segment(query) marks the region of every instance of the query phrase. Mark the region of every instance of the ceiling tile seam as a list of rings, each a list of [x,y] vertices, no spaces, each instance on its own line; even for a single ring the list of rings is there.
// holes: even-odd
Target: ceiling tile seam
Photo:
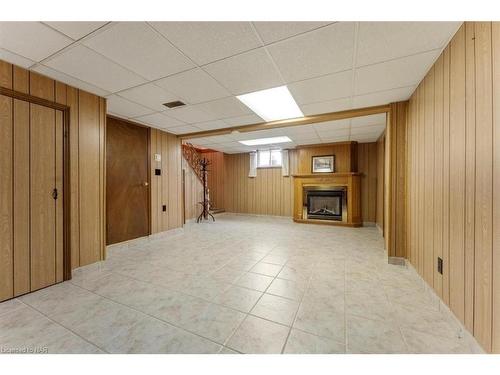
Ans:
[[[312,21],[315,22],[327,22],[327,24],[320,26],[314,28],[306,31],[300,32],[296,34],[280,39],[271,42],[267,44],[263,42],[265,46],[270,46],[277,43],[289,40],[290,39],[298,37],[312,32],[317,31],[323,28],[325,28],[334,24],[339,23],[339,21]],[[252,23],[255,28],[257,33],[258,33],[258,31],[254,23],[259,21],[252,21]]]
[[[253,22],[250,22],[251,27],[256,35],[259,41],[263,46],[265,52],[267,56],[270,60],[274,68],[278,74],[280,78],[282,85],[286,85],[286,81],[284,78],[280,69],[265,45]]]
[[[220,82],[207,71],[203,67],[218,61],[224,60],[225,58],[213,61],[209,63],[201,65],[198,64],[192,59],[187,55],[176,45],[171,41],[164,35],[157,30],[153,25],[146,21],[145,23],[155,32],[171,44],[179,53],[190,61],[195,67],[184,71],[183,72],[196,69],[197,68],[201,70],[210,77],[222,87],[231,95],[229,95],[234,97],[227,87]],[[178,71],[178,73],[172,74],[158,79],[150,82],[158,86],[154,83],[165,78],[173,76],[173,75],[183,73]],[[256,49],[263,47],[258,47],[227,57],[226,58],[232,57]],[[196,104],[201,104],[200,102]]]
[[[446,46],[442,46],[444,47],[440,47],[410,54],[397,57],[377,62],[367,64],[359,66],[356,67],[356,70],[363,68],[369,67],[395,61],[404,59],[421,55],[432,52],[438,52],[436,51],[442,52]]]
[[[411,85],[399,86],[394,88],[386,89],[382,90],[372,91],[366,93],[355,95],[353,95],[353,99],[354,98],[360,97],[368,95],[378,94],[390,91],[402,89],[407,88],[415,87],[418,84],[409,84]]]
[[[48,62],[59,55],[79,46],[88,49],[97,54],[108,61],[124,69],[133,74],[146,81],[140,84],[142,85],[148,82],[146,78],[135,72],[110,59],[98,52],[84,45],[79,41],[76,41],[71,44],[67,46],[59,51],[48,57],[42,60],[30,68],[31,69],[36,66],[41,65],[45,67],[56,71],[62,74],[72,77],[88,84],[95,87],[99,88],[104,91],[109,92],[109,90],[97,85],[83,80],[72,75],[49,66],[44,63]],[[115,93],[114,91],[111,91],[111,95]]]
[[[350,105],[350,106],[352,110],[353,103],[354,89],[355,91],[356,76],[355,72],[356,68],[357,60],[359,36],[359,22],[355,22],[354,28],[354,32],[352,64],[351,90]],[[351,140],[351,138],[352,118],[349,121],[349,129],[348,140]]]
[[[36,63],[43,65],[45,64],[45,62],[49,61],[61,54],[74,48],[78,45],[80,45],[85,47],[87,47],[82,44],[82,42],[94,36],[94,34],[98,35],[97,34],[107,29],[113,25],[112,21],[104,25],[83,37],[77,40],[73,40],[73,42],[61,49],[46,57],[41,60],[40,60]],[[53,69],[56,70],[58,69]]]
[[[82,40],[88,36],[95,33],[99,30],[103,28],[107,29],[106,25],[107,26],[111,24],[111,21],[102,21],[106,23],[105,24],[101,26],[100,26],[88,33],[77,39],[75,39],[68,35],[58,30],[49,24],[43,21],[41,21],[41,23],[55,31],[75,41],[79,41]]]

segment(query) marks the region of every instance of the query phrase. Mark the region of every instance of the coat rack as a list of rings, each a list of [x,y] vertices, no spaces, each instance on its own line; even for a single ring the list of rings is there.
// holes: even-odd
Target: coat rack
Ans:
[[[203,191],[203,201],[199,202],[202,206],[202,210],[201,214],[197,217],[197,224],[203,219],[208,220],[209,215],[215,223],[215,218],[210,212],[210,202],[208,194],[208,184],[207,179],[208,171],[207,167],[212,163],[205,158],[204,158],[199,161],[199,166],[201,173],[202,177]]]

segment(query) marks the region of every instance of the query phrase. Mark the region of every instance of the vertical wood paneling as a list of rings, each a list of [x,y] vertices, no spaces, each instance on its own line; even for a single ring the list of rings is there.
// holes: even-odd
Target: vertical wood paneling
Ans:
[[[433,245],[433,258],[432,256],[433,268],[435,269],[437,263],[437,259],[443,257],[442,250],[443,249],[442,242],[443,237],[442,233],[443,223],[443,56],[440,56],[436,62],[434,72],[434,120],[434,158],[433,162],[434,168],[433,187],[433,228],[434,232]],[[437,294],[442,298],[442,275],[438,272],[433,272],[433,284]]]
[[[31,291],[36,290],[55,283],[56,279],[56,209],[55,201],[52,196],[52,192],[56,178],[55,171],[56,152],[55,147],[55,109],[30,104],[30,179],[31,183],[30,194],[30,213],[31,221],[30,225],[31,241],[30,245],[31,261]]]
[[[445,303],[449,304],[450,295],[449,290],[450,283],[449,254],[450,250],[449,243],[450,234],[449,230],[450,216],[450,165],[450,69],[450,48],[448,45],[443,52],[443,141],[443,224],[443,287],[442,296]]]
[[[101,259],[101,251],[100,196],[99,185],[100,157],[99,98],[92,94],[80,91],[79,100],[79,171],[80,185],[79,189],[80,227],[80,266],[93,263]],[[81,158],[83,153],[86,158]],[[91,181],[95,183],[88,183]]]
[[[12,112],[13,102],[12,98],[7,97],[0,95],[0,195],[0,301],[13,297],[13,241],[12,212],[13,206],[12,173],[13,151],[12,147],[13,133],[13,123]],[[0,77],[5,77],[2,73]],[[7,81],[3,79],[4,84]]]
[[[487,351],[491,351],[492,307],[492,229],[493,163],[492,93],[491,46],[491,23],[487,22],[475,23],[475,56],[476,62],[475,66],[476,86],[476,151],[475,220],[475,254],[474,263],[475,267],[474,290],[474,335]]]
[[[362,221],[365,222],[376,223],[377,195],[377,162],[378,164],[377,155],[377,142],[372,143],[360,143],[357,148],[358,172],[361,173],[361,203]]]
[[[58,198],[55,202],[55,254],[56,258],[55,262],[56,278],[56,282],[63,282],[64,260],[64,236],[63,205],[64,198],[63,179],[63,113],[60,111],[55,111],[55,132],[54,136],[55,140],[55,145],[54,149],[55,157],[55,172],[55,187],[58,192]]]
[[[493,293],[492,320],[492,351],[495,353],[500,353],[500,195],[498,187],[500,186],[500,86],[500,23],[492,22],[492,75],[493,89],[492,93],[493,105],[493,168],[493,185],[495,188],[493,191],[493,202],[492,206],[493,214],[492,220],[493,236],[493,249],[492,253],[493,267],[493,274],[492,289]]]
[[[450,257],[449,261],[450,279],[450,306],[452,310],[463,323],[465,319],[465,278],[464,271],[465,263],[464,259],[465,205],[465,26],[462,26],[451,42],[450,69],[450,156],[450,180],[450,202],[454,202],[450,206]]]
[[[500,205],[496,192],[500,184],[499,161],[500,134],[498,123],[499,113],[498,98],[500,90],[500,54],[498,46],[500,42],[500,28],[497,23],[472,23],[463,24],[424,79],[410,100],[408,143],[410,148],[407,170],[409,174],[410,216],[407,221],[410,232],[410,260],[418,271],[450,307],[455,314],[473,334],[486,351],[500,352],[500,322],[498,317],[500,309],[500,278],[496,276],[500,270]],[[427,238],[431,230],[425,223],[430,214],[434,217],[432,230],[433,260],[441,255],[445,264],[442,277],[433,268],[434,276],[431,280],[427,276]],[[434,203],[432,207],[422,202],[428,199],[429,191],[425,184],[432,185]],[[430,97],[429,83],[433,78],[434,83],[433,101]],[[432,181],[427,170],[432,160],[433,176]],[[418,236],[423,225],[425,225],[425,236]]]
[[[79,89],[67,86],[67,96],[66,100],[67,104],[70,108],[70,127],[69,131],[70,145],[70,218],[70,230],[71,236],[70,240],[71,246],[71,261],[73,269],[80,267],[80,202],[79,195],[80,189],[79,166]]]
[[[69,140],[70,166],[70,231],[72,268],[80,267],[80,232],[85,234],[84,242],[88,245],[88,234],[90,228],[90,236],[97,236],[96,246],[88,247],[93,254],[88,256],[84,254],[88,261],[100,260],[103,256],[104,220],[104,168],[103,164],[105,128],[105,98],[95,99],[99,102],[97,115],[88,116],[87,109],[83,107],[81,114],[79,104],[81,95],[85,103],[87,97],[92,95],[77,89],[25,69],[0,61],[0,85],[22,93],[28,94],[69,106],[70,118]],[[23,179],[22,168],[18,167],[23,163],[20,155],[22,147],[22,126],[16,126],[14,134],[14,152],[20,151],[17,157],[20,161],[16,163],[14,184],[21,185]],[[87,224],[94,220],[95,226],[80,226],[82,213],[80,211],[80,190],[98,190],[96,195],[86,195],[85,201],[91,207],[96,206],[95,215],[88,215],[84,207],[83,214]],[[15,262],[15,268],[20,267],[27,262],[22,257],[22,251],[16,251],[26,245],[19,238],[16,243]],[[16,101],[16,117],[19,124],[23,123],[21,106],[26,106],[26,103]],[[21,232],[26,230],[21,223],[25,221],[20,217],[14,220],[15,230]],[[26,282],[22,288],[20,280],[15,280],[16,295],[23,293],[26,289]],[[84,179],[80,178],[80,169],[82,165],[87,173]],[[17,216],[22,215],[26,208],[19,207]],[[22,188],[18,188],[16,194],[23,194]],[[85,121],[81,126],[80,117]],[[9,150],[4,148],[4,153]]]
[[[17,100],[14,100],[14,124],[13,133],[14,141],[13,145],[14,163],[15,167],[13,171],[13,176],[14,180],[13,191],[14,217],[13,215],[14,235],[14,296],[24,294],[30,291],[30,180],[30,112],[29,103]]]
[[[474,216],[475,206],[475,131],[475,72],[474,23],[465,23],[465,48],[466,52],[465,73],[465,103],[466,125],[465,178],[465,233],[464,244],[465,270],[464,283],[465,287],[464,298],[464,321],[465,325],[469,330],[473,330],[474,286],[474,268],[475,224]]]

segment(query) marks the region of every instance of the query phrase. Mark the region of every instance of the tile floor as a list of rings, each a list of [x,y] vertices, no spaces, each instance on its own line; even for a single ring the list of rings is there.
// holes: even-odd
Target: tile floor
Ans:
[[[0,352],[22,351],[57,353],[385,353],[476,353],[481,351],[475,342],[448,313],[411,268],[389,265],[384,254],[382,237],[374,226],[356,229],[291,223],[291,219],[219,214],[215,223],[189,224],[177,234],[141,240],[109,249],[107,261],[75,270],[72,280],[0,304]]]

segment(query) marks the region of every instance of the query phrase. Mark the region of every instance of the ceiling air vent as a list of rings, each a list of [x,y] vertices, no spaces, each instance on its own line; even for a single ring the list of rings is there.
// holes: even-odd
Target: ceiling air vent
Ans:
[[[162,104],[165,106],[169,108],[174,108],[182,106],[185,106],[185,103],[181,101],[171,101],[173,102],[169,102]]]

